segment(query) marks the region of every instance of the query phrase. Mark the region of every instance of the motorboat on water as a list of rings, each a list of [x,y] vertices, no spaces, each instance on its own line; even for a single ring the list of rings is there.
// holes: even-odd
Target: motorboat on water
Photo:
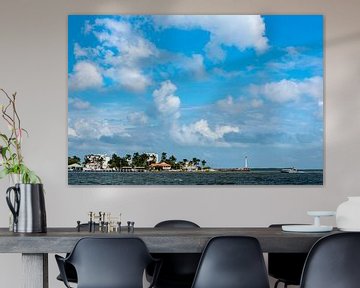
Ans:
[[[299,173],[298,169],[297,169],[293,167],[291,168],[287,168],[281,169],[281,173]]]

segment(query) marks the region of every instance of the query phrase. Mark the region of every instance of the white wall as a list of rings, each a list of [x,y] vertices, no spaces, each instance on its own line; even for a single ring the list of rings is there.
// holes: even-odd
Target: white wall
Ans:
[[[358,178],[360,174],[360,128],[360,97],[359,92],[360,84],[360,2],[356,0],[314,0],[310,1],[294,0],[150,0],[0,0],[0,86],[9,91],[17,91],[20,112],[24,126],[31,134],[24,144],[24,153],[27,162],[42,178],[46,188],[48,226],[73,226],[78,219],[85,220],[88,210],[104,210],[123,213],[125,220],[134,220],[137,226],[151,226],[165,218],[185,218],[196,221],[202,226],[265,226],[277,222],[303,222],[312,220],[305,214],[307,210],[322,209],[333,209],[349,195],[360,195]],[[117,13],[173,14],[325,14],[325,24],[325,185],[318,187],[254,186],[220,187],[73,187],[67,186],[67,14],[113,14]],[[1,254],[0,259],[0,277],[3,287],[20,287],[20,256]],[[8,210],[5,203],[5,188],[9,185],[4,179],[0,184],[3,196],[0,202],[0,226],[8,225]],[[54,280],[56,273],[54,259],[50,255],[50,287],[63,287]],[[334,224],[333,219],[327,222]]]

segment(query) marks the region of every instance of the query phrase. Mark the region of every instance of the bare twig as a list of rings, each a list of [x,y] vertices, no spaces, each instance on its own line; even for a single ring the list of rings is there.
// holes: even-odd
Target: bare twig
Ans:
[[[5,95],[8,100],[8,104],[2,107],[2,118],[6,121],[9,126],[11,133],[9,139],[8,137],[7,145],[10,149],[11,146],[15,148],[17,159],[17,164],[22,163],[23,159],[21,151],[21,137],[22,131],[20,118],[17,112],[16,105],[16,92],[10,96],[4,89],[0,89],[1,92]],[[12,111],[9,112],[10,107]]]

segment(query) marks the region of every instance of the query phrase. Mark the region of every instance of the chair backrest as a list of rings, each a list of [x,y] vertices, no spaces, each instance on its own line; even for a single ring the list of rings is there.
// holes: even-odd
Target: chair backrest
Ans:
[[[145,269],[153,260],[149,253],[145,244],[140,238],[82,238],[77,243],[67,260],[70,263],[75,267],[78,279],[78,288],[88,288],[92,287],[111,288],[143,288],[143,274]]]
[[[162,267],[158,276],[157,283],[156,287],[190,287],[193,281],[200,258],[201,254],[199,253],[161,253],[154,256],[162,260]],[[181,228],[200,228],[200,226],[193,222],[186,220],[168,220],[157,223],[154,228],[168,228],[172,229]],[[148,272],[151,274],[151,271]]]
[[[193,222],[186,220],[167,220],[158,223],[153,227],[158,228],[200,228],[200,226]]]
[[[268,271],[269,275],[284,282],[289,285],[299,285],[300,283],[301,276],[306,258],[308,253],[268,253]],[[293,224],[270,224],[269,228],[281,228],[282,225],[295,225]]]
[[[221,236],[210,239],[202,255],[196,275],[192,287],[193,288],[268,288],[269,284],[265,264],[260,245],[256,238],[244,236]]]
[[[360,287],[360,232],[350,232],[348,233],[343,233],[333,234],[322,238],[317,242],[314,245],[310,251],[305,264],[300,287],[305,288],[356,288]]]

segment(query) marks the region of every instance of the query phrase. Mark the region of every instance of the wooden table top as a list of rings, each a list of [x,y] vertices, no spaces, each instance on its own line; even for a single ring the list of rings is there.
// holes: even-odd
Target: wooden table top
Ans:
[[[256,228],[231,227],[227,228],[139,228],[135,228],[134,232],[128,232],[126,227],[120,232],[113,232],[109,233],[84,231],[78,232],[76,228],[48,228],[48,233],[33,233],[23,234],[10,232],[5,228],[0,228],[0,253],[61,253],[70,252],[78,240],[83,237],[139,237],[145,242],[150,252],[155,253],[201,253],[208,240],[213,237],[224,235],[234,235],[251,236],[258,239],[262,248],[263,252],[308,252],[314,243],[321,237],[339,232],[337,229],[329,233],[305,233],[283,232],[280,227],[270,228]]]

